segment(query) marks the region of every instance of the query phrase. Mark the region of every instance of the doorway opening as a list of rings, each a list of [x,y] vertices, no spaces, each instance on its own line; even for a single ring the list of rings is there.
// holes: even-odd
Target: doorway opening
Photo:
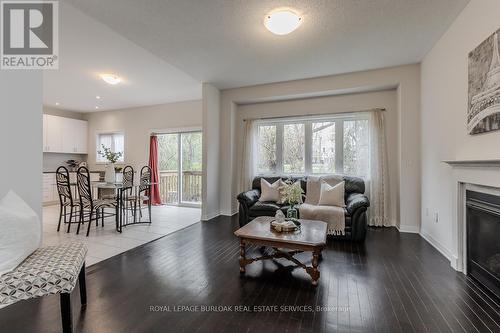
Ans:
[[[160,182],[160,195],[163,203],[170,205],[200,207],[202,198],[202,131],[192,131],[190,132],[185,132],[158,134],[158,158]]]

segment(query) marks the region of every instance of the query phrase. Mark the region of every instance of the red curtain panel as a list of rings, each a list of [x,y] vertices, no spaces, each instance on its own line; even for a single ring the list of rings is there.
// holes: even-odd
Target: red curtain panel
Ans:
[[[151,136],[150,139],[149,168],[150,167],[152,172],[151,179],[152,183],[155,183],[151,187],[151,191],[150,196],[152,206],[153,205],[162,205],[160,194],[159,186],[160,180],[159,181],[158,158],[158,141],[156,136]]]

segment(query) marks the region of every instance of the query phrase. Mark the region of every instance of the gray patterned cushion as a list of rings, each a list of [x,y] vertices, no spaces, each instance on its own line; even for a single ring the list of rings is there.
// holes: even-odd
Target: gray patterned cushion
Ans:
[[[84,263],[87,250],[84,244],[80,243],[70,243],[57,246],[51,246],[38,249],[29,256],[13,271],[0,276],[0,308],[16,302],[22,300],[60,293],[69,293],[74,289],[80,270]]]

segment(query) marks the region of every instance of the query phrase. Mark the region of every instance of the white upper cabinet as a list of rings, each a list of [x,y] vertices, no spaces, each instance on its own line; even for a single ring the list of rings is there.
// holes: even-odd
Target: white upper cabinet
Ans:
[[[44,152],[62,152],[62,140],[63,142],[62,135],[62,117],[57,117],[48,115],[44,115],[44,140],[45,138],[44,145]]]
[[[87,121],[48,115],[44,115],[43,118],[44,122],[43,129],[43,149],[44,152],[68,153],[87,154]]]
[[[88,152],[87,147],[88,129],[88,125],[87,121],[80,120],[76,120],[76,131],[77,135],[74,137],[76,138],[75,143],[76,153],[85,154],[89,153]]]
[[[75,153],[75,148],[74,137],[76,134],[76,127],[73,119],[66,118],[62,118],[61,127],[62,148],[61,152],[70,153]]]

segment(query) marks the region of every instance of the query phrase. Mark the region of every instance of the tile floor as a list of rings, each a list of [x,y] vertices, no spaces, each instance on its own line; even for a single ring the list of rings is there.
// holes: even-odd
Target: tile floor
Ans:
[[[86,263],[88,266],[106,259],[184,228],[200,221],[201,213],[201,209],[197,208],[193,208],[170,206],[153,206],[152,211],[153,223],[150,225],[135,225],[124,227],[121,234],[115,231],[115,222],[114,217],[105,219],[104,228],[92,225],[89,237],[85,236],[87,224],[84,231],[80,230],[80,234],[76,236],[76,230],[77,224],[72,224],[70,233],[66,233],[66,228],[61,225],[61,230],[57,233],[57,227],[59,215],[59,206],[56,205],[52,206],[47,206],[43,208],[43,246],[55,245],[71,241],[79,241],[83,242],[87,245],[88,251]],[[147,219],[147,209],[142,212]]]

